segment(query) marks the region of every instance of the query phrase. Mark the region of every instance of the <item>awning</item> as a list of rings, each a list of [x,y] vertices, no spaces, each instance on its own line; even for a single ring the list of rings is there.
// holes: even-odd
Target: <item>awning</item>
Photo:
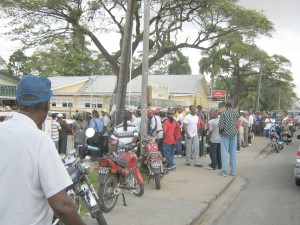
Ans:
[[[0,99],[16,99],[16,86],[2,85],[0,85]]]

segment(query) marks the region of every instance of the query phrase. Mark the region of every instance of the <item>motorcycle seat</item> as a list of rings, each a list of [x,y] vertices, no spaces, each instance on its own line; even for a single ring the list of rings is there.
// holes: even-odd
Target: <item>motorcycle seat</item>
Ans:
[[[123,168],[124,168],[128,167],[128,163],[125,159],[121,158],[113,158],[112,160],[118,165],[122,167]]]

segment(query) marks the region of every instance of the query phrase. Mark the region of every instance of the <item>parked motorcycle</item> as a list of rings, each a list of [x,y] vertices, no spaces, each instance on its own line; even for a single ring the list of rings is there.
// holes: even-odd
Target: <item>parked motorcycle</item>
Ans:
[[[154,138],[150,136],[146,136],[141,142],[139,147],[144,148],[144,152],[143,161],[144,165],[146,165],[148,169],[148,177],[149,175],[148,184],[152,178],[155,182],[156,189],[160,189],[161,187],[161,182],[160,182],[163,177],[163,175],[168,173],[168,170],[164,170],[163,166],[163,162],[167,160],[166,159],[162,157],[161,153],[158,150],[158,146]]]
[[[79,156],[76,153],[76,149],[72,149],[68,151],[68,155],[61,154],[61,157],[70,176],[73,182],[73,184],[66,188],[67,193],[69,197],[73,200],[76,206],[78,213],[80,213],[81,207],[81,202],[84,202],[92,218],[96,219],[99,225],[108,225],[104,217],[103,213],[101,209],[101,203],[97,194],[87,175],[90,171],[90,167],[89,162],[81,161]],[[54,217],[52,225],[63,225],[63,223],[56,217]]]
[[[290,130],[287,126],[283,125],[281,127],[280,125],[280,130],[282,138],[282,141],[286,143],[287,146],[292,140],[292,136],[290,132]]]
[[[278,153],[280,152],[278,151],[283,149],[283,143],[281,142],[280,141],[279,135],[275,132],[270,132],[270,137],[271,145],[272,149]]]
[[[108,212],[113,209],[117,201],[119,195],[121,194],[123,198],[123,205],[127,206],[124,193],[129,192],[139,197],[143,195],[144,191],[144,182],[141,174],[138,168],[138,158],[135,152],[137,151],[137,147],[132,144],[134,143],[130,143],[123,146],[119,146],[116,152],[111,156],[103,156],[98,159],[99,164],[99,168],[98,172],[100,185],[98,194],[102,204],[101,207],[104,212]]]

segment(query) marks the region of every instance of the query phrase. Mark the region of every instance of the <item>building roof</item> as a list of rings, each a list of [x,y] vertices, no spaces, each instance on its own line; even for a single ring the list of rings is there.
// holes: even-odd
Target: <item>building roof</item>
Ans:
[[[82,89],[80,92],[87,93],[91,93],[92,91],[96,93],[100,93],[105,94],[103,93],[111,94],[113,93],[117,84],[117,77],[114,75],[94,75],[93,78],[92,82],[88,82]]]
[[[62,76],[48,77],[50,80],[52,84],[52,88],[53,90],[70,86],[75,85],[79,83],[85,82],[85,84],[81,89],[79,92],[82,94],[89,94],[93,91],[95,94],[98,93],[104,94],[109,93],[109,94],[113,93],[116,85],[117,79],[118,78],[114,75],[93,75],[92,83],[90,79],[92,77],[90,76]]]
[[[117,84],[117,77],[114,75],[93,75],[92,83],[90,80],[90,76],[64,76],[48,77],[51,81],[53,90],[66,87],[80,83],[85,82],[84,86],[78,92],[83,95],[88,94],[92,92],[96,94],[112,94],[114,91]],[[148,85],[155,83],[165,84],[169,86],[169,95],[187,95],[194,94],[197,87],[201,82],[204,82],[205,91],[208,92],[207,85],[204,75],[148,75]],[[131,93],[141,93],[142,85],[142,75],[140,75],[131,81]],[[130,82],[127,85],[127,92],[129,92]]]
[[[56,76],[52,77],[48,77],[51,82],[51,86],[53,90],[60,88],[62,88],[73,85],[83,82],[87,82],[89,80],[89,76]]]
[[[203,75],[149,75],[148,78],[148,84],[151,85],[152,83],[156,83],[165,84],[169,85],[169,94],[171,95],[175,95],[177,94],[181,95],[190,94],[194,94],[197,87],[203,79],[205,80]],[[140,93],[142,88],[142,76],[140,75],[131,81],[131,92],[134,93]],[[127,93],[129,90],[129,86],[130,84],[128,82],[127,87]],[[206,80],[205,83],[206,85]]]

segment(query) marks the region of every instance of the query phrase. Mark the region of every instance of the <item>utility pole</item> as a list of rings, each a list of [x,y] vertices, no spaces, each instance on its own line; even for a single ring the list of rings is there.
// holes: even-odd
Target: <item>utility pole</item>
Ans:
[[[255,111],[259,111],[259,107],[260,91],[261,87],[262,71],[262,64],[260,64],[259,74],[259,78],[257,91],[256,102],[255,107]]]
[[[142,72],[142,91],[141,96],[142,94],[141,101],[141,118],[142,116],[141,125],[141,138],[143,139],[147,134],[147,88],[148,84],[149,64],[148,60],[149,56],[149,31],[150,11],[150,0],[144,0],[144,24],[143,45],[143,51]],[[141,149],[141,155],[143,155],[145,149]]]
[[[116,111],[116,115],[115,125],[116,125],[122,122],[123,117],[125,108],[126,96],[126,92],[127,84],[129,80],[129,67],[131,60],[131,44],[132,38],[133,16],[133,11],[135,0],[128,0],[127,5],[126,19],[125,23],[123,40],[122,45],[121,60],[120,69],[117,87],[117,92]]]

